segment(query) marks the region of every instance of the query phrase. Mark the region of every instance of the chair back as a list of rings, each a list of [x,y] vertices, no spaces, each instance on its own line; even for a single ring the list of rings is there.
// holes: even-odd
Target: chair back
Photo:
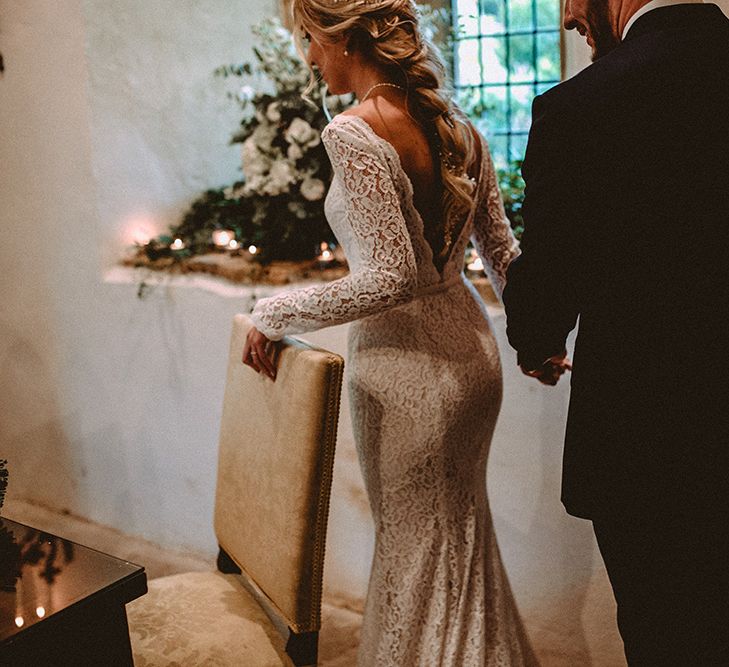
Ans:
[[[214,525],[219,544],[257,587],[294,632],[315,632],[320,626],[323,563],[344,360],[340,356],[293,338],[285,338],[278,362],[276,380],[272,381],[241,362],[242,350],[252,321],[244,315],[236,315],[233,324],[220,435]]]

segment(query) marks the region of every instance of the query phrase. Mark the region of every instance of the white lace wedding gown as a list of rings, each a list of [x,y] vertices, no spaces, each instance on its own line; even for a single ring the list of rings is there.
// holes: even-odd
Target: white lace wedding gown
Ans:
[[[336,173],[326,201],[326,215],[346,254],[351,272],[347,277],[322,285],[292,291],[259,301],[251,315],[258,329],[272,339],[351,321],[347,370],[354,434],[375,523],[376,542],[358,663],[362,667],[451,667],[535,665],[501,561],[486,497],[486,460],[501,401],[502,387],[499,354],[483,302],[462,273],[464,250],[471,235],[497,293],[501,292],[508,263],[519,252],[504,213],[488,148],[484,143],[476,205],[467,221],[455,221],[460,231],[441,276],[436,269],[421,217],[414,207],[412,187],[393,146],[378,136],[362,118],[340,114],[325,129],[322,136]]]

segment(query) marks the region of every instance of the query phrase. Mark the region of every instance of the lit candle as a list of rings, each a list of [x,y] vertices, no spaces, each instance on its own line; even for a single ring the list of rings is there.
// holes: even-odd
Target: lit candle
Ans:
[[[170,246],[171,250],[181,250],[185,248],[185,245],[181,238],[176,238]]]
[[[150,235],[143,229],[137,229],[134,233],[134,243],[139,246],[145,246],[149,244],[151,240]]]
[[[16,626],[19,628],[21,628],[24,624],[24,620],[22,616],[16,616],[15,621]]]
[[[252,255],[254,255],[258,253],[259,249],[254,245],[250,245],[248,248],[248,252]]]
[[[236,250],[240,247],[240,243],[236,240],[234,239],[229,242],[228,247],[228,248],[232,250]]]
[[[36,614],[38,618],[42,618],[46,615],[46,611],[44,607],[43,606],[39,606],[36,610]]]
[[[481,272],[485,269],[481,258],[477,256],[474,260],[468,263],[467,268],[470,271],[477,272]]]
[[[218,247],[223,248],[229,245],[231,241],[235,238],[234,232],[230,230],[215,230],[212,234],[212,239],[214,244]]]
[[[334,254],[330,248],[329,244],[323,241],[320,245],[320,254],[317,259],[321,266],[325,266],[331,263],[334,259]]]

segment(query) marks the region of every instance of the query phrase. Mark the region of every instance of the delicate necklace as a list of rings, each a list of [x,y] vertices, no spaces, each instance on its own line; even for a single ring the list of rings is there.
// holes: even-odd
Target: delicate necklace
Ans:
[[[367,91],[363,97],[360,102],[361,103],[365,102],[368,98],[372,91],[379,87],[390,87],[398,89],[406,92],[405,88],[399,85],[387,82],[382,82],[374,85]]]

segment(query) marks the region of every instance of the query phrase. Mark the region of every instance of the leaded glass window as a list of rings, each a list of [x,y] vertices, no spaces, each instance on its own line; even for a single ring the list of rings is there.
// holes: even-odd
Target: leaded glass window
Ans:
[[[461,103],[490,142],[492,153],[497,164],[503,167],[514,161],[523,159],[531,120],[531,104],[534,97],[559,82],[561,78],[560,0],[452,0],[452,13],[457,35],[455,43],[455,82]]]

